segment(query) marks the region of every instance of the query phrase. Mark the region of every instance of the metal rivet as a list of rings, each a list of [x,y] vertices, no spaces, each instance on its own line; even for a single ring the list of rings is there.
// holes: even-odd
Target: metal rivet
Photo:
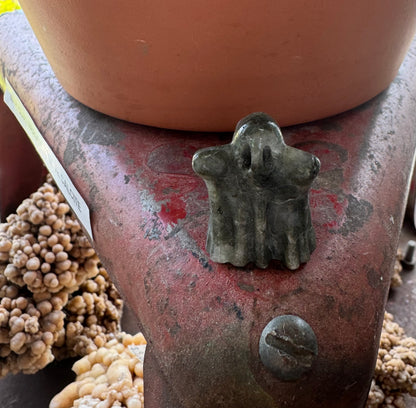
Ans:
[[[262,333],[259,343],[259,352],[262,363],[278,378],[284,381],[293,381],[298,379],[305,373],[311,369],[313,362],[318,354],[318,348],[316,336],[310,325],[298,316],[290,315],[283,315],[273,319],[267,324]]]

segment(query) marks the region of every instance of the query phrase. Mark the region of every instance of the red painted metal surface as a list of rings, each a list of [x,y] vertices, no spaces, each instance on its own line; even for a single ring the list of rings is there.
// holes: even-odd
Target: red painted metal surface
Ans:
[[[57,82],[23,16],[16,13],[0,17],[0,62],[2,69],[91,209],[95,248],[140,322],[149,344],[145,362],[145,396],[147,408],[243,407],[360,408],[364,405],[374,366],[390,277],[407,195],[415,147],[416,63],[412,48],[395,82],[388,90],[356,110],[313,124],[282,129],[287,143],[317,154],[323,167],[311,194],[312,218],[317,234],[317,247],[309,263],[294,272],[279,270],[273,265],[264,271],[212,263],[204,250],[208,216],[207,195],[203,181],[192,173],[191,157],[198,148],[230,142],[231,135],[175,132],[125,123],[99,114],[81,105],[66,94]],[[283,382],[276,379],[260,362],[258,351],[259,338],[264,327],[272,318],[284,314],[297,314],[312,327],[318,339],[319,354],[310,372],[297,381]]]
[[[0,220],[4,221],[7,216],[16,210],[18,204],[39,186],[45,175],[45,170],[38,155],[14,116],[7,106],[0,100],[0,184],[1,188],[0,193]],[[2,95],[0,91],[0,99]]]

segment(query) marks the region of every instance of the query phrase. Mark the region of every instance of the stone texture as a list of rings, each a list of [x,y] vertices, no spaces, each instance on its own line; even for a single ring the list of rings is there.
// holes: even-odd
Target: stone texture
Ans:
[[[263,113],[253,113],[244,118],[238,123],[231,144],[200,149],[193,157],[193,170],[204,179],[208,190],[210,203],[210,216],[208,228],[207,249],[213,261],[221,263],[228,262],[236,266],[244,266],[253,261],[259,268],[266,268],[271,260],[277,260],[290,269],[297,269],[301,263],[308,261],[311,253],[315,248],[315,235],[311,220],[309,204],[309,189],[320,168],[320,161],[313,154],[285,145],[279,126],[271,117]]]

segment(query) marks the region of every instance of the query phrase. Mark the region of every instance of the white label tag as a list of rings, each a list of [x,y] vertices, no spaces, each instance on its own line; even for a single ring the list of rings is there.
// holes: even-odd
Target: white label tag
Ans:
[[[6,77],[5,83],[4,96],[4,101],[16,117],[28,136],[59,188],[79,220],[81,222],[92,241],[93,237],[91,225],[89,208],[67,174],[65,170],[43,137],[27,110],[9,82]]]
[[[137,345],[131,344],[133,345],[128,345],[128,349],[138,358],[141,363],[144,363],[145,352],[146,350],[146,345]]]

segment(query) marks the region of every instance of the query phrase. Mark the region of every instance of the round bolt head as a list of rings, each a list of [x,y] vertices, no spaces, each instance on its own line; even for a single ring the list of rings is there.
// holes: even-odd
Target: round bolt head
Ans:
[[[313,362],[318,354],[318,346],[315,334],[309,324],[299,317],[294,315],[284,315],[272,319],[265,327],[260,338],[259,345],[259,352],[262,363],[278,378],[283,381],[295,381],[311,369]]]

